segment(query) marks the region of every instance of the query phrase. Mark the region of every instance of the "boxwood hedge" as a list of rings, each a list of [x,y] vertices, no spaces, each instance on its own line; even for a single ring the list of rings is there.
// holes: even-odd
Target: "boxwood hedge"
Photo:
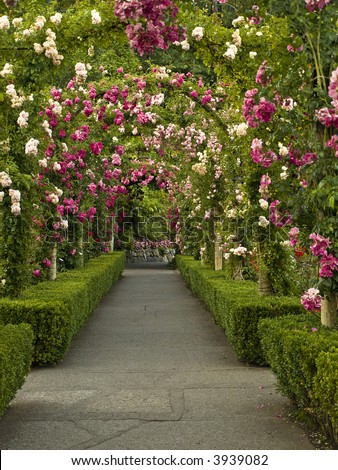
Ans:
[[[0,415],[2,415],[10,401],[15,397],[17,390],[21,388],[29,372],[32,360],[33,350],[33,341],[34,337],[32,328],[26,324],[0,326]]]
[[[306,316],[292,316],[279,319],[265,319],[260,321],[258,331],[265,356],[272,369],[277,377],[278,387],[283,394],[287,396],[301,409],[307,413],[318,422],[326,434],[338,444],[338,330],[322,327],[318,319]]]

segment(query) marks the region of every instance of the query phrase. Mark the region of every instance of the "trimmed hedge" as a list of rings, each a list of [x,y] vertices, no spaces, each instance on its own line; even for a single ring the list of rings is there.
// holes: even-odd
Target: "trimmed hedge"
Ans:
[[[0,322],[6,324],[28,323],[32,326],[35,336],[33,362],[38,365],[52,364],[57,362],[63,358],[75,334],[79,331],[101,299],[109,291],[111,287],[120,277],[125,265],[125,254],[121,252],[102,255],[89,261],[85,267],[64,273],[60,273],[55,281],[48,281],[42,282],[26,290],[21,299],[13,300],[6,298],[0,300]]]
[[[282,393],[290,398],[296,405],[314,418],[320,425],[326,434],[338,443],[338,331],[321,326],[319,320],[306,315],[302,317],[285,317],[281,319],[263,319],[259,324],[258,330],[263,350],[267,360],[277,377],[278,387]]]
[[[192,290],[206,305],[213,315],[217,324],[223,328],[237,355],[241,360],[259,365],[266,365],[267,363],[262,350],[257,332],[258,323],[261,318],[276,317],[291,314],[302,314],[304,309],[298,298],[290,297],[260,297],[256,283],[248,281],[228,281],[222,271],[214,271],[190,257],[178,255],[176,259],[177,266],[185,280]]]
[[[33,343],[34,337],[32,329],[28,324],[21,324],[19,325],[12,325],[0,326],[0,416],[1,416],[11,400],[15,397],[17,390],[21,388],[30,370],[33,352]]]

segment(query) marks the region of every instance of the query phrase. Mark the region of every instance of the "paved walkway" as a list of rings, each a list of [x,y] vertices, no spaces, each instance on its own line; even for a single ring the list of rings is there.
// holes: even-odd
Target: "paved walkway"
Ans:
[[[222,331],[215,325],[211,316],[185,285],[178,272],[169,269],[163,264],[129,266],[123,277],[97,309],[85,327],[77,336],[63,362],[53,367],[33,369],[24,386],[0,421],[0,449],[7,449],[197,449],[239,450],[282,449],[314,449],[301,429],[286,420],[288,402],[275,392],[275,379],[268,368],[249,367],[237,360]]]

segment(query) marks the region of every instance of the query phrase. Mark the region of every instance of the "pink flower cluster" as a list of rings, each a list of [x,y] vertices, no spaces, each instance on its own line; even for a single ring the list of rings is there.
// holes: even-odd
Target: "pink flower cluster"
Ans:
[[[298,227],[293,227],[288,233],[290,242],[290,246],[293,247],[298,243],[298,239],[299,235],[300,232]]]
[[[335,151],[335,155],[338,159],[338,135],[334,135],[330,140],[326,142],[326,146],[329,148],[331,148]]]
[[[258,92],[258,89],[251,89],[253,90],[248,90],[245,94],[244,102],[242,108],[243,115],[247,122],[250,127],[253,128],[258,127],[260,123],[265,122],[270,122],[272,115],[276,112],[276,108],[275,104],[263,97],[260,98],[258,104],[255,98]]]
[[[338,259],[333,255],[328,253],[327,250],[331,243],[329,239],[325,238],[318,234],[312,233],[309,237],[313,242],[310,248],[313,255],[319,257],[320,257],[320,269],[319,273],[320,277],[333,277],[334,271],[338,271]]]
[[[268,186],[271,185],[271,179],[268,174],[264,174],[266,175],[262,175],[260,181],[259,193],[261,194],[263,198],[267,198],[268,196]]]
[[[135,240],[134,243],[134,248],[137,250],[146,249],[151,248],[149,249],[156,248],[163,248],[167,249],[173,247],[173,242],[167,239],[163,240],[158,240],[154,241],[154,240],[145,239],[143,240]]]
[[[252,159],[255,163],[260,165],[266,168],[270,167],[274,161],[276,161],[278,157],[277,156],[273,151],[269,150],[267,152],[263,153],[262,146],[262,141],[259,139],[255,138],[252,142],[251,149],[251,155]]]
[[[309,237],[310,240],[312,240],[311,251],[313,255],[318,257],[323,256],[327,254],[327,250],[330,244],[331,244],[330,240],[323,237],[314,233],[312,233]]]
[[[130,1],[116,0],[115,9],[115,15],[125,23],[129,23],[126,29],[127,34],[131,47],[135,48],[140,55],[149,54],[156,48],[167,49],[170,43],[180,42],[186,38],[185,30],[176,24],[176,18],[178,11],[177,6],[170,0],[134,0]]]
[[[270,222],[274,224],[277,228],[281,228],[288,224],[292,223],[293,217],[286,211],[283,215],[279,213],[278,206],[280,204],[280,200],[274,200],[270,205],[270,214],[269,218]]]
[[[301,156],[301,152],[297,149],[293,149],[289,146],[289,157],[290,163],[294,164],[297,167],[303,167],[303,166],[311,164],[319,158],[316,154],[308,152]]]
[[[338,106],[338,66],[332,73],[330,80],[328,95],[333,99],[333,103],[332,103],[336,108],[337,110]]]
[[[320,309],[321,305],[321,297],[319,293],[319,290],[315,288],[309,288],[301,297],[301,302],[306,310],[311,311],[317,311]]]
[[[338,113],[337,109],[330,109],[326,107],[327,108],[322,108],[316,111],[315,113],[318,120],[326,127],[330,127],[332,126],[338,129]]]
[[[312,12],[317,11],[315,10],[321,11],[324,7],[330,3],[330,0],[305,0],[306,6],[307,9]]]
[[[268,73],[267,60],[264,60],[260,66],[257,72],[255,81],[259,84],[264,88],[269,84],[271,83],[272,79],[271,75],[268,75]]]

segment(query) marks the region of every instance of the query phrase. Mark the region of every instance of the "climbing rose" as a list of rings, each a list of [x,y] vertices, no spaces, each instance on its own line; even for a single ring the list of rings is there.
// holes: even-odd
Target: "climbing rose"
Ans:
[[[310,288],[303,294],[301,298],[301,302],[307,311],[312,311],[320,309],[321,305],[321,297],[319,294],[319,290],[315,288]]]
[[[320,235],[318,235],[314,233],[311,233],[309,237],[313,242],[310,248],[313,255],[316,256],[325,256],[327,253],[327,249],[331,243],[329,239],[326,239]]]
[[[305,0],[306,6],[306,7],[309,11],[313,12],[316,10],[321,11],[324,7],[330,3],[330,0]]]

